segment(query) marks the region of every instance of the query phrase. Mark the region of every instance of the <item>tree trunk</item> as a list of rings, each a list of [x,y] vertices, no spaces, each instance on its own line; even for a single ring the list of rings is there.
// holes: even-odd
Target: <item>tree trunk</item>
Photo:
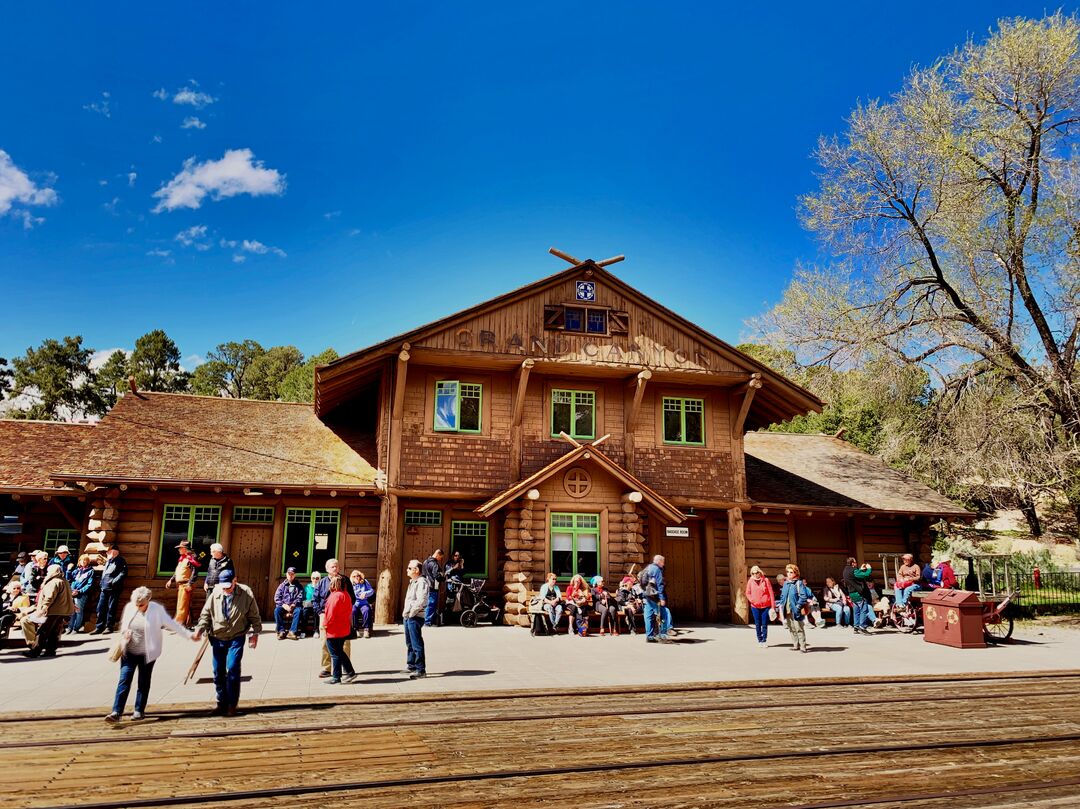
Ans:
[[[1037,513],[1034,500],[1028,495],[1017,492],[1018,497],[1019,507],[1028,525],[1030,533],[1035,537],[1041,537],[1043,532],[1040,519]]]

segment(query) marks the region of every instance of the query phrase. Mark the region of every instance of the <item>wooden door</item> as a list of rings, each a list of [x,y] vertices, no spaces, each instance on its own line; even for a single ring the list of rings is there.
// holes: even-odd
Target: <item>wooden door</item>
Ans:
[[[668,605],[676,620],[699,620],[703,618],[702,581],[700,560],[702,555],[700,521],[688,521],[687,525],[690,529],[690,537],[666,537],[665,526],[658,526],[661,533],[659,545],[661,554],[665,557],[664,579]]]
[[[234,561],[239,582],[247,585],[254,593],[264,620],[272,613],[272,597],[278,577],[270,569],[272,534],[272,525],[233,525],[230,547],[230,554]]]
[[[404,530],[400,596],[402,604],[410,580],[406,570],[409,561],[414,558],[419,560],[421,564],[438,548],[442,548],[445,554],[447,549],[444,539],[446,528],[445,524],[437,526],[405,526]]]

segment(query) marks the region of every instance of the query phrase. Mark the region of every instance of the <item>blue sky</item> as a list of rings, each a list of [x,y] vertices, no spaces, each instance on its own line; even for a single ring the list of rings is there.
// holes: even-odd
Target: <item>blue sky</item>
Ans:
[[[746,321],[779,297],[797,261],[823,258],[795,217],[797,195],[814,189],[812,150],[818,135],[839,132],[856,99],[888,95],[913,64],[930,62],[973,35],[981,38],[1000,16],[1042,16],[1045,5],[983,1],[897,7],[856,4],[775,4],[759,10],[716,3],[399,3],[314,6],[294,3],[80,4],[35,3],[6,6],[0,66],[0,356],[17,355],[46,338],[80,333],[96,349],[130,348],[137,336],[160,326],[176,340],[189,365],[222,340],[253,338],[267,345],[293,343],[306,353],[354,350],[559,270],[566,265],[545,253],[552,244],[580,257],[628,256],[613,269],[628,282],[728,341],[738,341]]]

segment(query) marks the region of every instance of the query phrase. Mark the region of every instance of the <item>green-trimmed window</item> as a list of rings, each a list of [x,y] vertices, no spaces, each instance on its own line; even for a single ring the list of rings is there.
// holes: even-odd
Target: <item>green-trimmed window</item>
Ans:
[[[181,540],[188,540],[192,551],[201,564],[201,572],[205,572],[207,561],[210,557],[210,546],[218,541],[220,524],[221,510],[220,506],[210,506],[171,504],[166,504],[163,511],[162,528],[158,558],[157,575],[171,575],[174,571],[180,555],[176,548]]]
[[[233,523],[274,523],[274,508],[270,506],[235,506],[233,513]]]
[[[464,567],[463,576],[486,578],[488,574],[488,523],[481,521],[466,521],[454,520],[451,525],[451,535],[450,550],[451,554],[455,551],[460,553],[464,561]]]
[[[54,556],[57,548],[61,545],[67,545],[74,558],[78,556],[80,540],[80,532],[72,529],[46,529],[44,537],[43,544],[41,549],[49,554],[50,559]]]
[[[439,380],[435,384],[434,430],[450,432],[481,432],[482,393],[482,385],[475,383],[464,383],[454,380]]]
[[[314,571],[324,572],[327,559],[336,557],[339,537],[340,509],[287,508],[281,571],[283,576],[287,567],[295,567],[301,578],[308,577]]]
[[[705,441],[704,422],[704,399],[674,398],[664,397],[663,402],[663,441],[670,444],[703,445]]]
[[[438,526],[442,524],[442,512],[438,510],[405,509],[405,525],[410,526]]]
[[[599,573],[600,565],[600,531],[598,514],[568,513],[551,513],[551,570],[561,579],[567,579],[579,574],[587,579]]]
[[[595,420],[596,398],[594,391],[553,389],[551,401],[551,434],[556,437],[561,431],[577,439],[595,439]]]

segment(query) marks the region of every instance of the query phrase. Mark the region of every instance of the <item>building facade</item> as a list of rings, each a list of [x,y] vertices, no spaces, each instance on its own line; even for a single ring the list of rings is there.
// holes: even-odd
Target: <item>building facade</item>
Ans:
[[[929,526],[941,518],[968,518],[963,509],[834,437],[764,433],[757,430],[822,407],[817,397],[643,295],[588,260],[546,279],[317,368],[314,406],[131,392],[97,425],[37,425],[23,433],[17,422],[4,422],[0,485],[11,512],[43,511],[92,542],[118,542],[132,569],[131,583],[162,589],[174,563],[176,542],[186,537],[204,556],[211,542],[220,541],[268,610],[274,586],[289,565],[306,574],[334,555],[377,581],[376,622],[387,623],[398,615],[409,558],[424,558],[437,547],[463,553],[467,575],[486,579],[494,597],[505,601],[508,622],[527,625],[521,587],[536,588],[549,569],[565,580],[577,573],[614,582],[658,552],[666,556],[670,606],[684,620],[747,620],[742,586],[752,563],[774,573],[797,560],[815,583],[838,573],[847,554],[877,562],[875,553],[911,550],[928,557]],[[39,546],[47,539],[32,527],[12,542]],[[57,517],[60,497],[80,505]]]

